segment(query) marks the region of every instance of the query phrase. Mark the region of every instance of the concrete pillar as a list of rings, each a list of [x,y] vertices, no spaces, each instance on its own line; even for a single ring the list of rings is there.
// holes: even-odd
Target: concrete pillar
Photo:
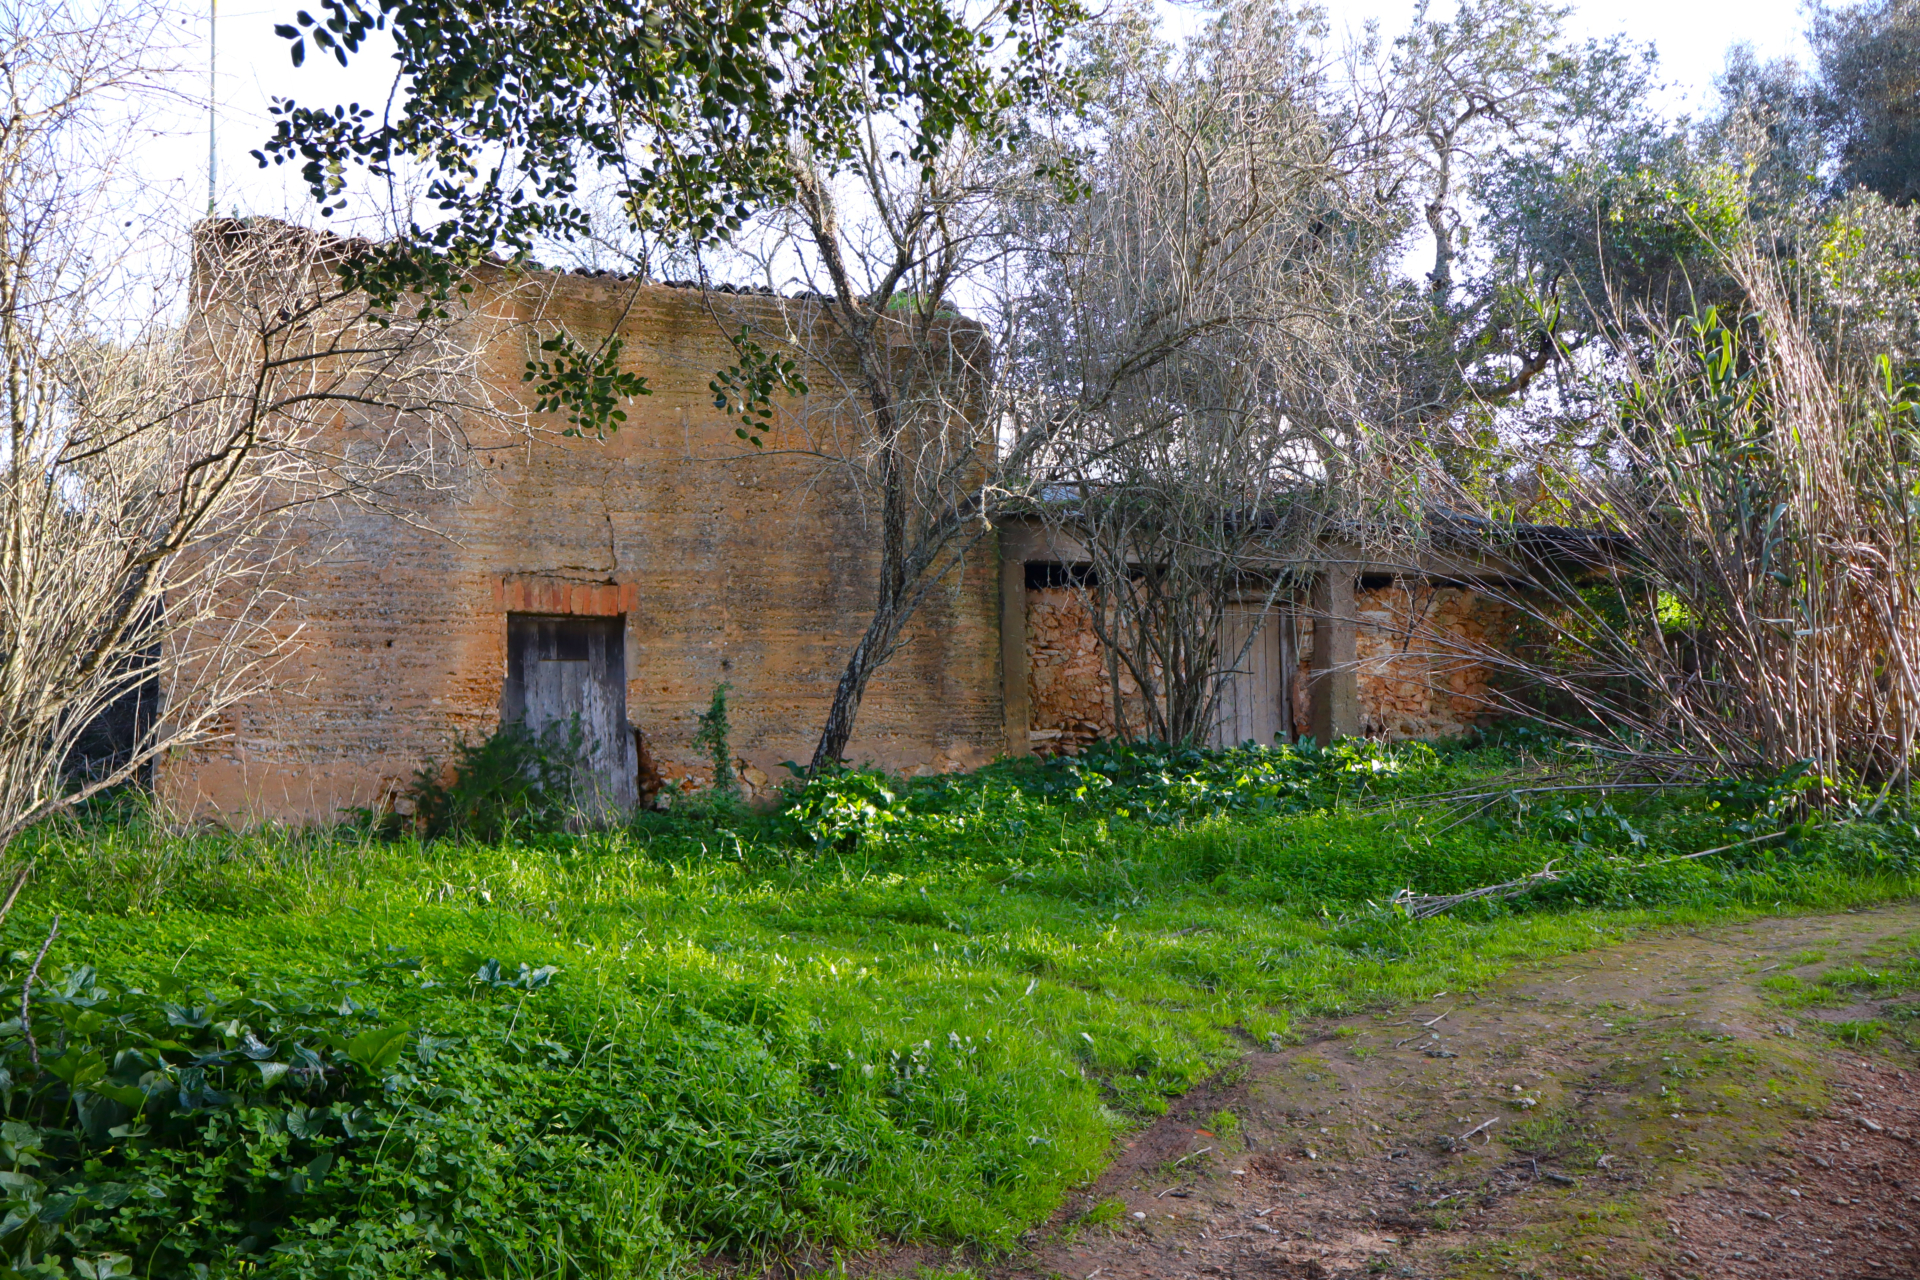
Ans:
[[[1318,746],[1326,746],[1338,738],[1359,736],[1361,729],[1357,686],[1356,649],[1355,579],[1351,569],[1336,564],[1315,575],[1310,594],[1310,608],[1313,620],[1313,647],[1309,679],[1310,715],[1308,730]]]
[[[1000,564],[1001,586],[1001,609],[1000,624],[1004,719],[1007,753],[1012,756],[1031,755],[1028,657],[1027,642],[1025,562],[1003,556]]]

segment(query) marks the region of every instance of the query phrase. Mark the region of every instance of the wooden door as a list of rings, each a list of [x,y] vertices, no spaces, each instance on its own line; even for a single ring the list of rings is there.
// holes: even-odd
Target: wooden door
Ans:
[[[578,720],[588,767],[581,802],[587,812],[604,816],[610,811],[631,809],[636,801],[636,760],[625,705],[624,622],[619,617],[563,617],[509,614],[507,672],[502,698],[503,722],[521,721],[536,734]]]
[[[1284,703],[1289,691],[1283,661],[1279,611],[1263,609],[1261,604],[1229,605],[1221,635],[1220,659],[1223,664],[1235,664],[1223,677],[1210,744],[1217,746],[1239,746],[1250,740],[1262,746],[1271,746],[1291,727]]]

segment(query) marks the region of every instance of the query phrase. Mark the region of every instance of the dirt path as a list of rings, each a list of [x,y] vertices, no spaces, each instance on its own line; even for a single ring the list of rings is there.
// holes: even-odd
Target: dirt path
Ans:
[[[1843,1277],[1920,1277],[1920,1145],[1920,1063],[1902,1042],[1920,966],[1899,969],[1920,947],[1920,904],[1833,916],[1788,918],[1655,937],[1519,970],[1478,995],[1323,1026],[1307,1045],[1255,1054],[1136,1137],[1096,1185],[1073,1198],[1030,1253],[991,1270],[997,1280],[1198,1280],[1202,1277]]]

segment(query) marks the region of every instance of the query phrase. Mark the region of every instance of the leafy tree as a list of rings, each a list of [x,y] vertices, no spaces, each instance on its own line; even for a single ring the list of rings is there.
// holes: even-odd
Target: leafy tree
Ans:
[[[976,24],[940,0],[850,0],[817,4],[759,0],[685,0],[664,4],[611,0],[561,5],[499,5],[486,0],[425,4],[404,0],[322,0],[318,20],[305,11],[277,28],[300,66],[311,45],[345,65],[378,30],[389,34],[402,95],[397,114],[355,104],[313,107],[277,98],[275,134],[256,155],[263,165],[297,162],[323,217],[341,211],[356,178],[384,181],[414,163],[431,175],[426,197],[438,216],[347,264],[357,283],[391,300],[407,290],[459,288],[461,272],[494,252],[527,258],[542,241],[587,236],[592,228],[582,185],[607,176],[615,181],[622,211],[636,230],[677,243],[710,246],[741,230],[758,210],[794,199],[803,176],[796,154],[842,163],[858,151],[861,128],[877,113],[910,120],[903,151],[929,164],[958,133],[991,121],[1031,83],[1025,56],[1068,11],[1047,1],[1030,8],[1015,0]]]
[[[1495,4],[1468,0],[1443,19],[1417,7],[1409,30],[1385,49],[1371,51],[1369,78],[1358,86],[1349,110],[1360,119],[1377,119],[1377,142],[1398,169],[1387,189],[1410,203],[1432,249],[1423,288],[1407,290],[1394,362],[1399,404],[1378,425],[1392,428],[1392,448],[1407,476],[1433,467],[1468,485],[1486,490],[1515,459],[1508,446],[1539,378],[1570,368],[1570,355],[1591,336],[1591,318],[1582,314],[1588,289],[1568,266],[1594,254],[1591,199],[1578,191],[1582,174],[1608,170],[1613,153],[1649,148],[1658,136],[1645,103],[1652,76],[1651,54],[1618,38],[1576,44],[1564,35],[1565,11],[1548,3]]]
[[[1089,85],[1086,105],[1057,132],[1065,146],[1095,136],[1078,160],[1076,192],[1017,191],[1005,218],[1021,259],[1023,292],[1009,303],[1016,322],[1003,378],[1024,384],[1011,413],[1018,422],[1050,420],[1050,487],[1032,510],[1082,547],[1090,569],[1076,584],[1106,658],[1116,734],[1191,744],[1208,739],[1234,671],[1243,668],[1258,629],[1247,625],[1286,590],[1270,566],[1288,556],[1310,561],[1328,508],[1355,509],[1379,469],[1369,466],[1366,424],[1383,404],[1392,411],[1393,371],[1381,357],[1400,340],[1404,308],[1392,280],[1410,215],[1403,201],[1381,196],[1396,176],[1363,113],[1349,113],[1321,47],[1323,27],[1270,0],[1232,0],[1181,50],[1159,41],[1147,10],[1133,9],[1086,32],[1076,53]]]
[[[1575,148],[1569,147],[1513,160],[1485,187],[1496,236],[1508,245],[1507,267],[1514,281],[1557,296],[1563,344],[1578,342],[1612,319],[1621,308],[1686,309],[1725,286],[1716,256],[1744,220],[1750,196],[1747,173],[1709,152],[1684,129],[1649,129]]]
[[[1792,58],[1761,62],[1748,45],[1737,44],[1729,49],[1724,70],[1715,82],[1721,101],[1720,113],[1704,122],[1705,141],[1729,163],[1748,169],[1751,191],[1760,206],[1783,210],[1796,202],[1817,197],[1827,184],[1830,168],[1829,113],[1817,82]]]
[[[1920,198],[1920,4],[1914,0],[1873,0],[1843,8],[1824,4],[1815,9],[1810,33],[1819,61],[1822,104],[1836,143],[1840,184],[1844,187],[1864,186],[1899,204]]]
[[[1871,0],[1863,4],[1813,6],[1807,33],[1817,59],[1811,71],[1786,58],[1762,63],[1747,45],[1734,45],[1718,83],[1723,105],[1719,118],[1708,122],[1707,131],[1752,168],[1756,194],[1779,203],[1798,197],[1839,197],[1863,187],[1895,203],[1910,203],[1920,192],[1920,4],[1912,0]]]

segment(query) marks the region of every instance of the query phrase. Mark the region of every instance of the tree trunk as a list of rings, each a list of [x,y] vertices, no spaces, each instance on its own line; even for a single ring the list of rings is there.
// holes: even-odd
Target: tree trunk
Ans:
[[[883,496],[883,525],[879,593],[868,628],[850,655],[837,686],[829,714],[809,766],[809,774],[841,764],[862,699],[873,673],[890,657],[898,634],[912,613],[906,544],[908,513],[896,442],[888,441],[882,468]],[[876,418],[890,419],[890,413],[883,410]]]
[[[881,442],[880,472],[882,527],[878,596],[869,625],[844,667],[829,714],[809,766],[809,774],[840,765],[871,675],[889,658],[896,638],[911,612],[907,558],[909,507],[907,469],[903,464],[891,389],[886,380],[885,351],[873,352],[872,329],[858,333],[862,367],[874,432]]]
[[[829,714],[809,766],[810,775],[843,763],[843,755],[853,729],[856,716],[870,678],[882,663],[901,622],[896,609],[877,607],[865,633],[849,658],[838,683]]]

